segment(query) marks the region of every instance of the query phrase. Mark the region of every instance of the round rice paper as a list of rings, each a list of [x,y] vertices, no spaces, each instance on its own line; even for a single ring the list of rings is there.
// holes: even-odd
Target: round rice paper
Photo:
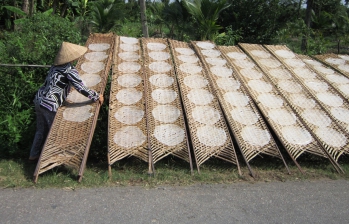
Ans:
[[[106,59],[107,57],[108,59],[108,55],[104,52],[88,52],[90,53],[86,53],[84,56],[87,60],[92,61],[102,61]]]
[[[127,105],[131,105],[136,103],[142,99],[143,95],[143,93],[134,88],[124,88],[126,89],[121,89],[116,95],[116,99],[120,102]]]
[[[349,84],[349,78],[346,77],[342,75],[336,74],[332,74],[334,75],[326,75],[326,78],[331,82],[338,84]]]
[[[304,67],[305,65],[305,64],[302,60],[298,59],[284,59],[284,62],[291,67],[295,68]]]
[[[226,54],[228,55],[227,56],[233,59],[238,60],[242,60],[247,58],[246,54],[238,52],[230,52]]]
[[[125,126],[118,130],[114,135],[113,139],[115,144],[122,147],[127,148],[127,149],[141,146],[146,140],[147,138],[142,131],[138,127],[134,126]]]
[[[274,78],[287,80],[288,79],[292,78],[292,76],[288,70],[287,69],[279,68],[276,68],[269,70],[270,75],[274,77]]]
[[[334,70],[333,70],[329,68],[327,68],[321,65],[322,66],[314,66],[314,69],[317,71],[322,73],[323,74],[327,75],[334,74]]]
[[[99,75],[95,74],[84,74],[80,76],[81,79],[86,87],[92,87],[96,85],[101,82],[101,77]]]
[[[310,133],[304,128],[296,126],[290,125],[292,126],[285,126],[281,128],[282,135],[285,139],[288,142],[292,144],[299,145],[306,145],[312,142],[313,140],[313,139]]]
[[[314,108],[316,104],[314,100],[307,97],[303,94],[291,94],[290,97],[290,101],[297,106],[303,108],[303,109],[307,109]]]
[[[251,79],[259,79],[263,77],[263,74],[255,69],[247,68],[243,68],[245,69],[240,69],[240,74],[245,77]]]
[[[152,110],[152,114],[154,118],[158,121],[166,123],[172,123],[176,121],[179,117],[181,115],[180,110],[176,107],[172,105],[159,105],[153,108],[155,109]]]
[[[344,59],[336,58],[328,58],[324,60],[329,63],[331,64],[338,65],[340,65],[345,64],[345,60]]]
[[[171,86],[174,82],[174,78],[171,77],[165,74],[155,74],[150,77],[149,80],[151,84],[158,87],[163,88]]]
[[[248,82],[248,86],[252,88],[253,90],[258,92],[260,93],[264,93],[271,92],[272,90],[272,85],[264,81],[260,80],[251,80]]]
[[[236,90],[240,88],[240,82],[232,78],[221,77],[223,78],[217,78],[216,82],[219,88],[223,89],[225,91],[232,91]]]
[[[148,43],[147,46],[148,49],[152,51],[161,51],[165,49],[166,49],[167,46],[165,44],[161,43]]]
[[[199,61],[198,57],[197,57],[194,55],[178,55],[177,58],[183,63],[189,63],[193,64],[198,62]]]
[[[123,43],[128,44],[138,44],[138,39],[133,37],[129,37],[121,36],[120,39]]]
[[[282,98],[274,94],[270,93],[261,93],[257,98],[258,101],[264,106],[270,108],[279,108],[283,106],[283,102]]]
[[[211,57],[215,58],[220,56],[221,54],[221,52],[217,50],[213,50],[211,49],[209,50],[201,50],[201,53],[207,57]]]
[[[233,106],[240,107],[242,107],[248,105],[249,101],[250,101],[248,96],[242,93],[238,92],[228,92],[224,94],[224,100]]]
[[[118,69],[120,72],[127,73],[134,73],[138,72],[141,68],[141,65],[139,63],[135,62],[123,62],[118,65]]]
[[[333,107],[335,108],[331,108],[331,112],[332,116],[333,116],[338,120],[341,122],[349,124],[349,110],[345,108],[339,107]]]
[[[206,62],[212,66],[223,66],[225,65],[227,61],[225,59],[219,58],[206,58],[206,60],[205,58]]]
[[[196,42],[196,45],[203,49],[211,49],[215,48],[215,45],[211,43],[207,42]]]
[[[286,59],[290,59],[295,57],[295,54],[293,52],[286,50],[276,50],[274,53],[279,56]]]
[[[317,81],[305,81],[305,85],[312,90],[316,92],[325,92],[327,91],[329,87],[325,82]]]
[[[271,137],[267,130],[264,130],[256,126],[252,125],[244,127],[241,131],[241,135],[244,140],[251,145],[256,146],[263,146],[269,143],[271,138]]]
[[[322,128],[318,128],[315,130],[315,134],[328,145],[332,147],[339,148],[340,148],[346,145],[347,143],[347,138],[343,134],[339,132],[334,129],[327,127],[320,127]]]
[[[204,77],[201,75],[189,75],[191,76],[186,76],[183,81],[184,81],[184,84],[192,89],[204,88],[205,87],[208,85],[208,80]]]
[[[221,118],[220,114],[218,110],[210,106],[197,106],[193,108],[192,112],[192,116],[194,120],[203,124],[210,125],[212,125],[219,121]]]
[[[135,124],[141,121],[144,116],[144,111],[140,108],[137,106],[124,106],[120,108],[115,112],[114,117],[120,122],[124,124],[131,125]]]
[[[187,96],[190,102],[194,103],[196,105],[207,105],[211,103],[214,98],[214,96],[208,91],[204,89],[191,89],[187,95]]]
[[[96,43],[94,44],[89,44],[88,48],[92,51],[105,51],[109,49],[110,48],[110,44],[104,43]]]
[[[228,77],[232,75],[233,74],[233,70],[229,68],[221,66],[214,66],[210,68],[210,71],[215,75],[221,77]]]
[[[292,125],[296,123],[296,116],[294,113],[282,108],[277,108],[279,109],[272,109],[268,111],[268,117],[272,120],[278,124],[283,126],[288,125]]]
[[[119,46],[123,51],[130,52],[139,51],[140,47],[138,45],[130,44],[120,44]]]
[[[339,65],[338,68],[339,69],[346,72],[349,72],[349,65],[347,64],[343,65]]]
[[[194,64],[186,63],[184,63],[179,66],[179,70],[180,70],[185,73],[192,74],[200,73],[202,71],[202,67]]]
[[[330,117],[322,111],[317,109],[305,109],[301,114],[304,119],[308,122],[316,126],[321,127],[325,127],[331,125],[331,123],[332,121]]]
[[[248,107],[237,107],[230,111],[230,113],[233,119],[241,124],[246,125],[252,125],[258,122],[259,116],[253,111]]]
[[[135,87],[139,85],[141,83],[142,79],[139,75],[133,74],[125,74],[123,75],[122,75],[117,78],[118,84],[124,87]]]
[[[252,50],[250,53],[255,56],[261,58],[270,58],[271,56],[271,54],[265,51],[259,50]]]
[[[256,66],[255,65],[253,62],[252,62],[248,60],[244,59],[240,60],[236,60],[235,59],[234,64],[241,68],[250,69]]]
[[[329,106],[334,107],[339,107],[343,105],[343,99],[337,95],[327,92],[323,92],[325,93],[317,93],[316,95],[320,101]]]
[[[92,61],[88,62],[85,62],[81,64],[81,67],[82,71],[86,72],[87,73],[97,73],[103,70],[105,67],[104,63],[100,62]]]
[[[183,142],[185,138],[185,132],[183,128],[177,125],[173,124],[163,124],[161,125],[155,126],[154,131],[154,136],[157,140],[165,145],[170,146],[174,146],[179,144]]]
[[[156,90],[152,91],[151,95],[153,99],[154,100],[160,104],[168,104],[172,102],[177,98],[177,94],[174,90],[168,89],[154,89]]]
[[[274,59],[260,59],[259,62],[263,65],[269,68],[277,68],[281,66],[281,64],[278,60]]]
[[[93,107],[89,105],[85,105],[83,106],[78,106],[66,108],[65,109],[63,112],[63,118],[68,121],[75,122],[83,122],[87,120],[94,115],[90,111]]]
[[[175,51],[179,53],[179,54],[186,55],[194,55],[195,52],[191,49],[189,48],[175,48]]]
[[[140,55],[138,53],[134,52],[120,52],[122,53],[118,53],[118,56],[122,59],[126,61],[138,61],[140,59]]]
[[[151,62],[153,63],[149,64],[149,68],[154,72],[160,73],[164,73],[169,71],[173,68],[172,67],[169,63],[165,62],[161,62],[163,61],[159,62]]]
[[[204,126],[198,127],[197,130],[196,134],[200,143],[207,146],[211,147],[220,146],[224,145],[227,139],[227,135],[223,129],[219,127],[217,127],[213,125],[206,125]]]
[[[283,80],[278,82],[278,87],[285,91],[289,93],[298,93],[302,92],[303,89],[301,85],[293,81],[285,80]]]
[[[159,52],[153,51],[155,52],[149,52],[149,57],[157,61],[162,61],[166,60],[170,58],[170,54],[166,52]]]

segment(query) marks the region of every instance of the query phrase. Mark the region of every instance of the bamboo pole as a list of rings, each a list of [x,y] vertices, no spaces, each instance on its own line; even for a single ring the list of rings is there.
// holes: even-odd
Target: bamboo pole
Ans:
[[[52,66],[50,65],[33,65],[17,64],[0,64],[0,66],[5,67],[33,67],[44,68],[48,68]]]

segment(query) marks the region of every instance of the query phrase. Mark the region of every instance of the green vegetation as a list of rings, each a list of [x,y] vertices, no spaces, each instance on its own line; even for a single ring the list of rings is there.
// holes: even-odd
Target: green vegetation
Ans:
[[[238,43],[284,44],[297,53],[318,54],[331,52],[344,54],[349,52],[349,8],[339,0],[281,0],[162,0],[162,1],[146,1],[146,14],[150,36],[175,39],[180,41],[201,40],[210,40],[220,45],[234,45]],[[83,45],[91,32],[113,32],[120,36],[142,37],[142,24],[140,20],[140,7],[138,1],[131,0],[127,2],[120,0],[46,0],[28,1],[2,0],[0,11],[0,64],[26,64],[51,65],[62,40]],[[41,68],[11,67],[0,66],[0,160],[0,186],[31,186],[29,173],[33,173],[33,167],[25,165],[35,130],[35,120],[32,100],[37,89],[44,81],[48,69]],[[105,166],[96,165],[106,161],[107,143],[106,138],[108,105],[103,104],[89,157],[96,163],[90,163],[85,173],[85,184],[92,180],[91,186],[98,183],[103,185],[121,183],[128,185],[131,179],[140,180],[150,185],[157,181],[161,183],[171,183],[185,175],[184,182],[191,183],[198,181],[204,182],[213,180],[209,165],[202,169],[202,174],[191,176],[184,165],[171,167],[176,171],[166,170],[166,163],[159,165],[158,174],[155,179],[147,179],[143,168],[136,171],[125,161],[116,166],[126,166],[125,170],[117,168],[112,180],[108,180]],[[48,186],[71,181],[75,183],[69,173],[59,168],[40,177],[40,182],[47,178],[47,184],[41,186]],[[217,166],[216,181],[239,180],[233,169],[226,173]],[[329,173],[333,173],[329,165],[324,168]],[[348,167],[344,163],[342,167],[348,171]],[[321,168],[316,168],[314,172],[320,172]],[[277,173],[280,167],[272,170]],[[116,177],[124,173],[128,175]],[[210,174],[206,179],[206,172]],[[312,164],[311,159],[307,164]],[[18,179],[12,179],[12,175]]]
[[[51,187],[72,190],[79,188],[94,187],[127,186],[157,187],[167,185],[183,186],[197,184],[235,183],[242,182],[248,183],[278,181],[293,181],[323,179],[345,179],[349,180],[349,164],[346,162],[348,157],[342,159],[339,162],[346,173],[342,174],[337,174],[329,161],[321,158],[311,158],[304,156],[299,162],[306,174],[301,174],[297,168],[291,161],[287,161],[292,174],[288,174],[282,162],[276,159],[266,158],[260,159],[256,158],[251,164],[252,168],[257,176],[255,179],[250,176],[247,168],[240,157],[240,163],[242,172],[242,176],[238,176],[238,171],[235,165],[214,159],[210,159],[200,167],[200,175],[195,169],[192,175],[190,171],[189,164],[178,159],[171,157],[166,158],[155,164],[156,171],[155,176],[151,177],[147,176],[148,166],[146,163],[135,158],[129,158],[116,162],[112,167],[112,177],[109,179],[106,161],[102,162],[97,162],[93,158],[89,159],[81,184],[77,182],[77,171],[62,167],[57,167],[40,175],[37,185],[33,183],[32,179],[36,164],[29,163],[25,160],[21,159],[13,160],[0,160],[0,188],[22,188],[31,187],[44,188]]]

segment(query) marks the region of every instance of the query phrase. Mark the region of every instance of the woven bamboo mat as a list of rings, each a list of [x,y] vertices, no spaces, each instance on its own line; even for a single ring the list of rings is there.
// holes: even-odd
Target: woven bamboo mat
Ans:
[[[349,55],[345,55],[329,54],[325,54],[323,55],[315,55],[315,59],[316,58],[329,66],[330,66],[347,77],[349,78]]]
[[[327,82],[332,85],[332,87],[336,89],[342,96],[348,100],[349,98],[349,78],[338,72],[337,70],[333,69],[325,64],[316,60],[309,56],[305,55],[301,55],[297,54],[297,56],[311,68]]]
[[[108,126],[108,154],[109,172],[112,164],[121,159],[130,156],[134,156],[148,163],[147,134],[145,113],[144,86],[144,76],[142,68],[142,56],[140,43],[139,39],[121,36],[117,36],[115,42],[113,66],[113,71],[111,83]]]
[[[211,157],[215,157],[232,163],[237,165],[240,175],[241,173],[232,140],[230,135],[217,99],[211,87],[207,78],[206,72],[200,61],[193,50],[188,43],[181,42],[173,40],[169,40],[176,70],[177,77],[184,106],[184,110],[186,115],[192,144],[195,158],[198,169],[206,161]]]
[[[230,128],[247,163],[260,154],[268,155],[279,158],[283,160],[282,156],[268,128],[256,106],[249,95],[249,94],[244,85],[241,85],[240,81],[236,76],[236,71],[226,60],[219,48],[211,42],[194,42],[193,40],[192,44],[202,62],[204,67],[207,71],[208,77],[214,89],[216,90],[217,96]]]
[[[309,132],[299,119],[299,117],[291,108],[283,97],[280,97],[279,93],[267,76],[256,66],[252,66],[253,60],[248,57],[239,47],[233,46],[225,47],[227,46],[220,46],[219,48],[228,61],[234,66],[236,75],[241,81],[245,85],[246,89],[250,92],[251,96],[275,133],[288,153],[294,161],[305,152],[325,157],[325,154],[319,149],[320,147],[317,141],[312,138]],[[276,104],[272,104],[272,97],[268,105],[262,97],[269,96],[265,94],[270,94],[270,96],[278,96],[274,98],[277,99]],[[251,64],[252,67],[247,69],[242,66],[246,64]],[[299,130],[300,133],[294,132],[295,136],[290,135],[292,130]],[[256,87],[257,85],[266,87],[264,88]],[[277,105],[281,105],[279,109]],[[302,133],[305,135],[298,135]]]
[[[346,98],[345,98],[320,75],[310,69],[297,55],[293,54],[295,56],[291,58],[290,57],[286,58],[282,56],[290,55],[291,51],[285,46],[277,45],[267,45],[266,48],[270,50],[294,75],[297,80],[311,95],[320,104],[324,111],[326,111],[333,121],[339,125],[339,127],[346,136],[347,140],[349,140],[349,134],[348,119],[344,117],[342,113],[338,113],[338,110],[344,110],[349,112],[349,104]]]
[[[165,39],[142,38],[141,41],[143,51],[144,65],[144,79],[146,104],[147,124],[151,151],[154,164],[163,158],[171,154],[192,164],[191,159],[188,139],[178,87],[171,55],[167,40]]]
[[[85,166],[96,123],[98,116],[100,105],[98,102],[93,102],[77,94],[76,90],[72,89],[68,96],[67,103],[58,109],[57,113],[39,159],[34,175],[34,181],[36,182],[39,174],[60,165],[66,165],[74,168],[79,169],[79,181],[81,180]],[[89,48],[86,54],[80,58],[76,66],[82,79],[89,84],[89,88],[94,89],[102,95],[104,91],[111,65],[114,40],[114,34],[91,34],[88,39],[85,46]]]
[[[332,120],[317,102],[303,86],[298,81],[294,76],[294,74],[290,71],[274,56],[266,49],[260,45],[252,44],[239,44],[256,62],[283,96],[290,106],[291,106],[311,132],[312,136],[319,141],[322,149],[336,168],[340,168],[336,162],[340,156],[344,153],[348,143],[344,133],[340,129],[336,123],[332,121]],[[259,57],[258,54],[268,54],[269,54],[268,58]],[[324,118],[320,120],[320,116]],[[325,123],[326,120],[329,123]]]

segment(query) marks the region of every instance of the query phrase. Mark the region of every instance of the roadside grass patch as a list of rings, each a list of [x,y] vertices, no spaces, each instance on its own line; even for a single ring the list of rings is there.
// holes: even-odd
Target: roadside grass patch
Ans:
[[[256,158],[250,162],[256,178],[250,177],[249,170],[244,162],[239,158],[242,175],[238,175],[238,170],[235,165],[216,159],[211,159],[205,162],[200,168],[200,174],[193,163],[194,170],[191,174],[189,164],[179,159],[170,156],[155,164],[155,175],[148,175],[148,164],[136,158],[129,158],[121,160],[113,164],[111,168],[113,176],[109,177],[108,167],[106,162],[88,161],[81,184],[77,182],[78,174],[77,170],[62,166],[54,168],[40,175],[37,184],[33,184],[32,180],[36,165],[21,159],[15,160],[0,160],[0,188],[60,188],[70,190],[74,190],[79,188],[100,187],[107,187],[142,186],[146,188],[152,188],[162,186],[184,186],[198,184],[232,184],[242,182],[249,183],[279,181],[297,181],[323,179],[335,180],[338,179],[345,179],[349,180],[349,169],[348,156],[343,156],[339,162],[346,174],[338,174],[327,159],[310,156],[305,156],[298,160],[305,174],[300,173],[297,167],[291,161],[286,161],[292,174],[288,174],[282,162],[274,158]]]

